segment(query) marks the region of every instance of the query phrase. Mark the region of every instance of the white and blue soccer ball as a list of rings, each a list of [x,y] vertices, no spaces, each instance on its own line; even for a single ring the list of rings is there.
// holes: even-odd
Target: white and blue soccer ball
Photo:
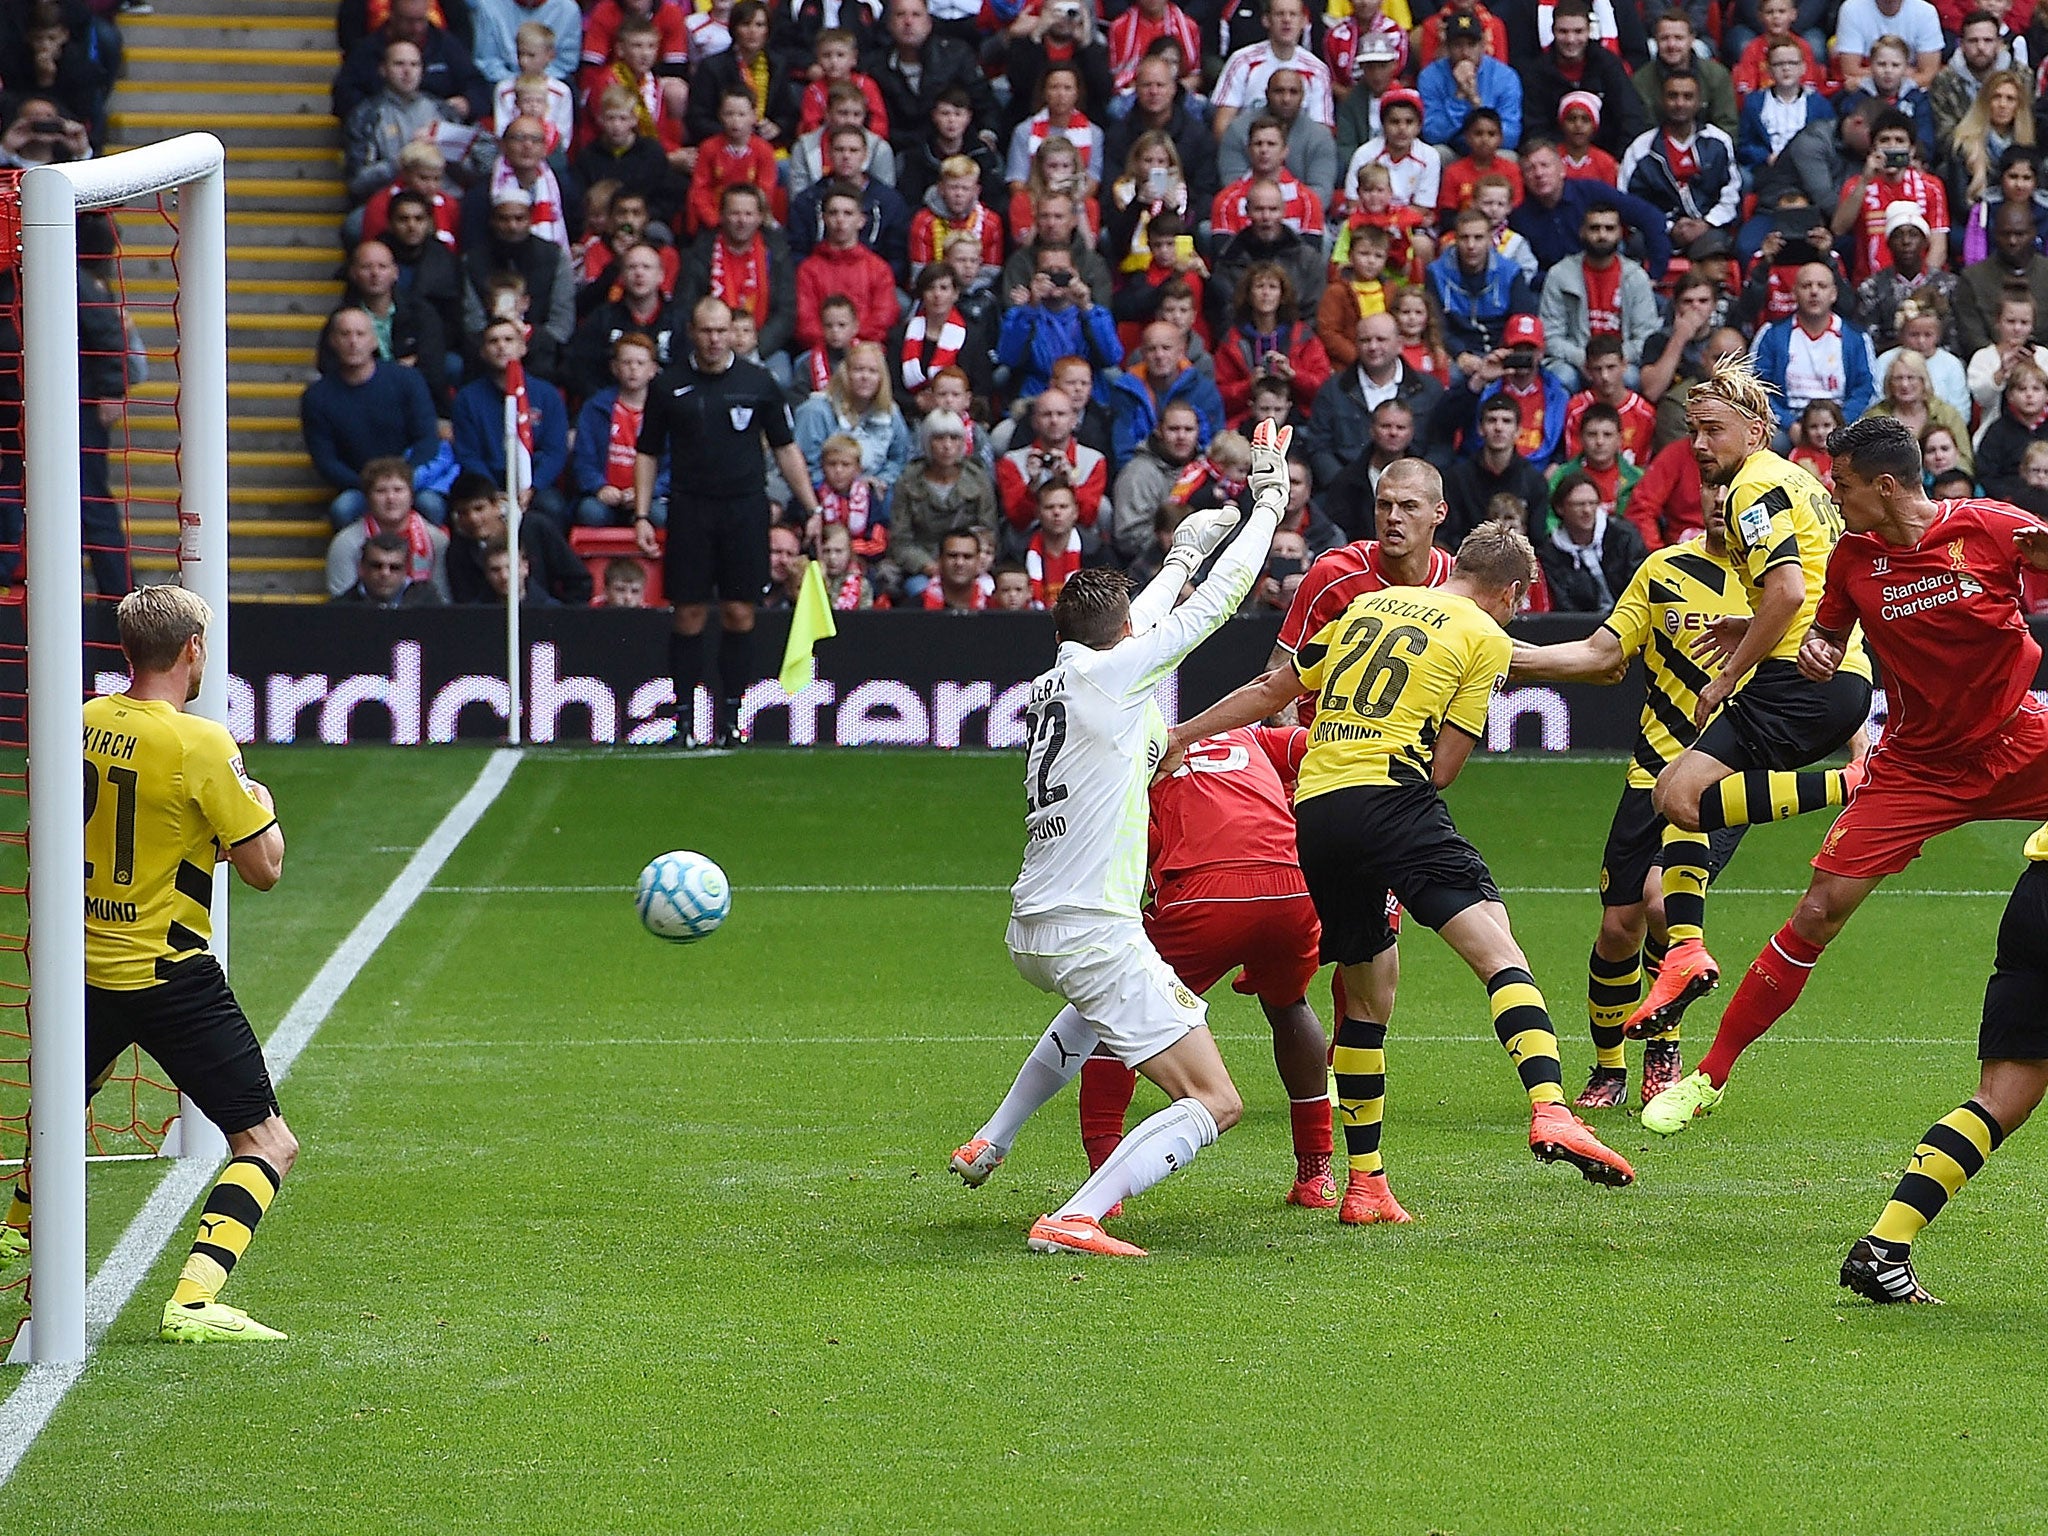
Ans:
[[[695,852],[675,851],[658,856],[643,869],[637,883],[637,908],[644,926],[655,936],[676,943],[691,943],[711,935],[725,920],[731,908],[731,887],[719,865]]]

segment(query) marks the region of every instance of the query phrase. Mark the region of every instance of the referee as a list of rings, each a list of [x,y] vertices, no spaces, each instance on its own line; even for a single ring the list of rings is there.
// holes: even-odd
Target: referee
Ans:
[[[634,527],[640,551],[652,558],[660,547],[650,513],[660,457],[667,453],[672,465],[664,577],[674,616],[668,656],[676,695],[678,745],[696,748],[693,695],[702,672],[703,637],[714,591],[719,601],[722,634],[715,746],[727,748],[741,744],[740,711],[745,690],[754,677],[751,640],[757,608],[769,585],[767,469],[763,434],[807,519],[819,511],[805,462],[794,442],[792,417],[783,394],[765,367],[736,358],[731,347],[731,311],[723,301],[707,296],[691,311],[691,352],[661,375],[650,390],[637,446]]]

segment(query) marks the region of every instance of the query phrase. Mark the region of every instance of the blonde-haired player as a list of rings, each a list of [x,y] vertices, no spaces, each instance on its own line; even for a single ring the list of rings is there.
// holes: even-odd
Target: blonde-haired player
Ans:
[[[216,1299],[297,1155],[298,1144],[281,1117],[260,1045],[208,946],[215,866],[224,857],[247,886],[268,891],[281,878],[284,842],[269,791],[244,772],[238,747],[223,725],[184,711],[198,694],[208,658],[205,635],[213,615],[201,597],[176,586],[156,585],[131,592],[116,609],[119,637],[133,674],[127,692],[92,699],[84,705],[86,893],[86,1070],[95,1088],[122,1052],[138,1044],[227,1136],[231,1158],[206,1202],[192,1247],[161,1319],[161,1337],[173,1343],[272,1340],[286,1337]],[[19,1187],[6,1222],[18,1247],[28,1225],[27,1189]]]
[[[1845,770],[1813,770],[1810,766],[1856,742],[1868,719],[1872,673],[1858,633],[1850,633],[1841,665],[1825,683],[1802,676],[1796,661],[1824,589],[1828,561],[1843,533],[1843,520],[1830,494],[1810,472],[1769,450],[1776,426],[1769,390],[1744,355],[1720,362],[1688,395],[1686,406],[1692,450],[1705,484],[1725,488],[1726,540],[1735,571],[1749,602],[1751,616],[1720,620],[1699,644],[1701,652],[1721,654],[1722,670],[1698,692],[1694,723],[1702,728],[1694,744],[1659,773],[1654,792],[1655,810],[1683,831],[1705,833],[1839,806],[1862,775],[1860,760]],[[1686,1006],[1718,983],[1718,969],[1698,933],[1671,931],[1671,948],[1650,994],[1624,1027],[1629,1038],[1649,1038],[1675,1025]],[[1723,1082],[1732,1060],[1721,1060],[1716,1046],[1693,1074],[1651,1100],[1643,1112],[1645,1124],[1667,1135],[1682,1127],[1701,1108],[1699,1088]],[[1667,860],[1667,877],[1704,888],[1707,871]]]

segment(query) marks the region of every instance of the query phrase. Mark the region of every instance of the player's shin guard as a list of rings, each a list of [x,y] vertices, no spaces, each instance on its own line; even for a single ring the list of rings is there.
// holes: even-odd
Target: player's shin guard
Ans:
[[[1607,960],[1595,948],[1589,956],[1588,1002],[1590,1030],[1599,1067],[1611,1070],[1625,1068],[1622,1025],[1641,997],[1642,973],[1640,954],[1633,953],[1623,960]]]
[[[1756,770],[1727,776],[1704,792],[1699,811],[1701,832],[1711,832],[1726,827],[1773,822],[1843,804],[1846,797],[1845,779],[1842,770],[1813,770],[1797,771]]]
[[[1738,1056],[1794,1006],[1822,951],[1799,936],[1788,923],[1770,940],[1746,973],[1724,1014],[1712,1046],[1698,1065],[1714,1088],[1724,1087]]]
[[[1642,950],[1642,963],[1644,975],[1647,981],[1654,982],[1674,941],[1668,935],[1661,937],[1652,932],[1646,935]]]
[[[1710,843],[1705,833],[1692,833],[1667,825],[1662,837],[1663,861],[1662,885],[1666,930],[1665,948],[1688,941],[1703,940],[1705,895],[1708,883],[1707,861]]]
[[[1929,1128],[1869,1237],[1888,1259],[1905,1259],[1910,1243],[1980,1169],[2005,1138],[2001,1126],[1973,1098]]]
[[[1487,982],[1490,1006],[1497,1036],[1513,1061],[1532,1105],[1564,1103],[1558,1045],[1544,1001],[1529,972],[1519,967],[1508,967],[1496,973]]]
[[[1113,1206],[1148,1189],[1172,1173],[1191,1164],[1201,1149],[1213,1144],[1220,1134],[1212,1117],[1198,1099],[1184,1097],[1142,1121],[1061,1210],[1060,1216],[1085,1215],[1099,1222]]]
[[[1070,1004],[1057,1015],[1023,1062],[1013,1084],[996,1111],[976,1135],[1006,1153],[1022,1125],[1077,1074],[1099,1042],[1095,1031]]]
[[[209,1196],[198,1223],[197,1233],[171,1298],[173,1305],[193,1307],[213,1302],[251,1241],[282,1180],[264,1159],[244,1156],[231,1159]]]
[[[1368,1021],[1346,1018],[1340,1022],[1335,1037],[1333,1064],[1338,1090],[1338,1114],[1343,1127],[1349,1168],[1355,1174],[1376,1174],[1384,1169],[1380,1149],[1385,1093],[1385,1058],[1386,1026]]]
[[[1092,1055],[1080,1069],[1079,1128],[1090,1172],[1099,1169],[1119,1145],[1124,1135],[1126,1115],[1133,1098],[1137,1082],[1137,1073],[1115,1057]]]

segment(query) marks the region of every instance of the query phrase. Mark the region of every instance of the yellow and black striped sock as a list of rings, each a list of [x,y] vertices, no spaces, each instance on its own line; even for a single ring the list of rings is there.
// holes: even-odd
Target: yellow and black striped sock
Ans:
[[[4,1224],[8,1227],[23,1233],[29,1232],[31,1220],[31,1200],[27,1176],[25,1172],[15,1183]]]
[[[1662,882],[1667,944],[1703,940],[1705,895],[1708,883],[1709,838],[1703,833],[1692,833],[1667,825],[1662,836],[1663,869]]]
[[[1507,967],[1487,980],[1490,1007],[1497,1035],[1513,1061],[1532,1105],[1563,1104],[1562,1076],[1556,1037],[1543,999],[1530,973],[1520,967]]]
[[[1646,982],[1654,983],[1672,943],[1668,936],[1661,937],[1652,931],[1646,935],[1642,952],[1642,963]]]
[[[2004,1132],[1990,1114],[1972,1098],[1929,1128],[1869,1237],[1892,1258],[1903,1258],[1910,1243],[1979,1170],[2004,1139]]]
[[[254,1235],[254,1231],[280,1185],[280,1178],[265,1160],[253,1157],[237,1157],[228,1164],[206,1201],[195,1238],[171,1299],[174,1305],[196,1307],[214,1301]]]
[[[1350,1171],[1357,1174],[1381,1173],[1383,1166],[1380,1149],[1384,1104],[1386,1026],[1369,1021],[1346,1018],[1340,1022],[1335,1037],[1332,1066],[1337,1081],[1339,1115]]]
[[[1773,822],[1843,804],[1846,797],[1844,772],[1833,769],[1797,771],[1756,770],[1732,775],[1717,782],[1703,794],[1700,806],[1700,827],[1706,833],[1726,827]]]
[[[1590,953],[1588,998],[1590,1030],[1596,1053],[1596,1065],[1608,1070],[1625,1068],[1622,1025],[1641,997],[1642,969],[1639,953],[1631,953],[1625,960],[1607,960],[1595,949]]]

